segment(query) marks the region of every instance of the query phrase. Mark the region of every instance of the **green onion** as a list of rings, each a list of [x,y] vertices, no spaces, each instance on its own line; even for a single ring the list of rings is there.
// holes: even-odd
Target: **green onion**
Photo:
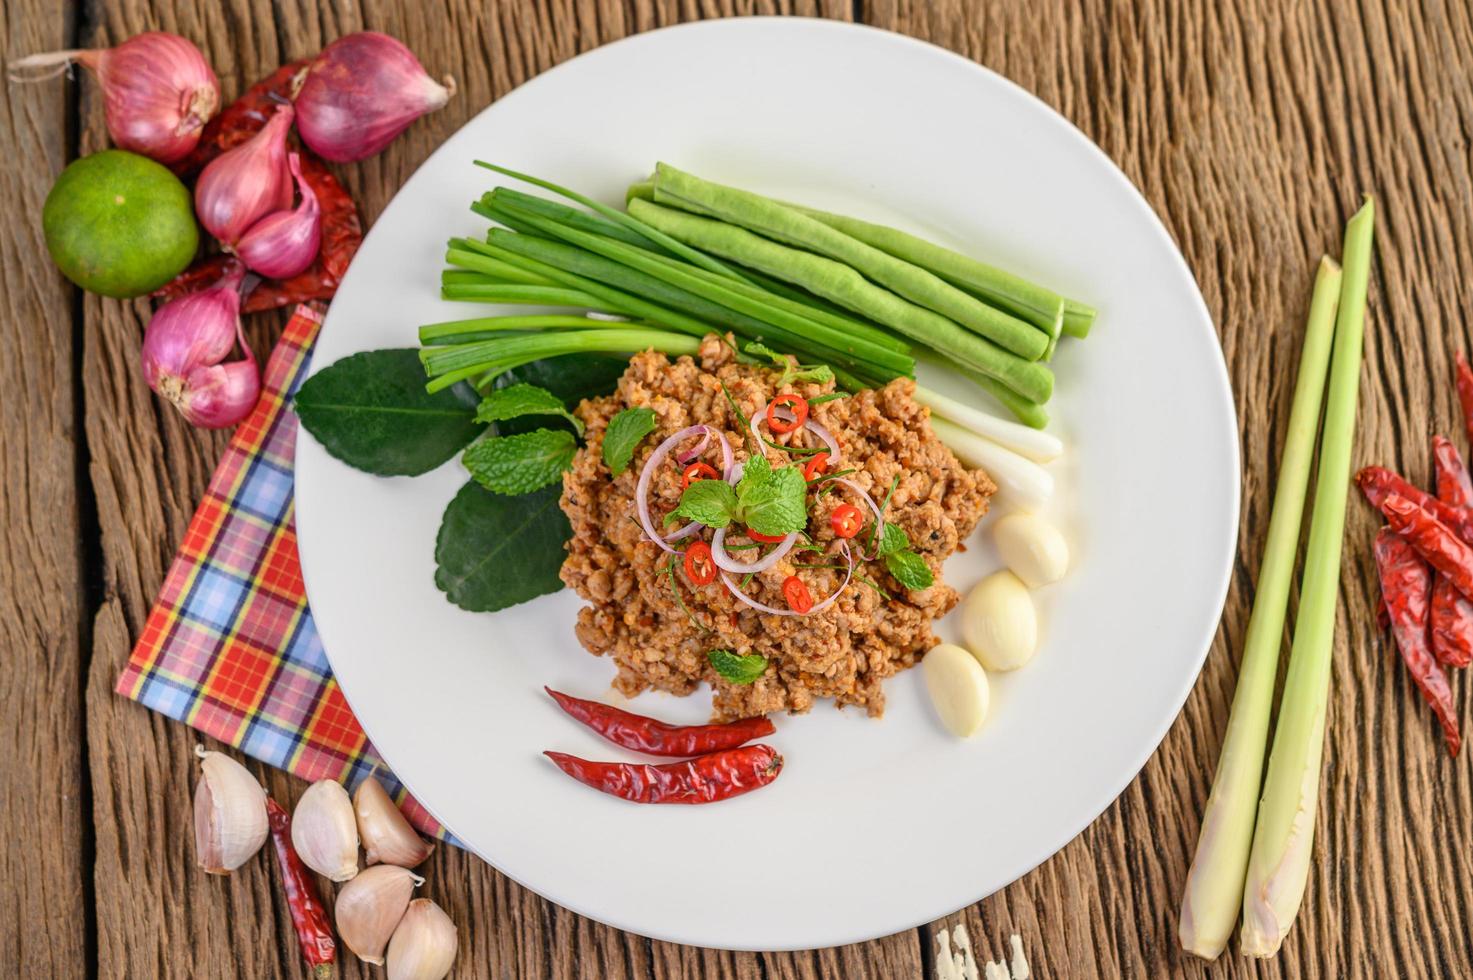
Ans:
[[[504,304],[511,304],[601,309],[603,304],[594,295],[579,290],[560,287],[489,283],[485,284],[452,283],[441,285],[442,298],[449,300]]]
[[[610,352],[629,353],[652,349],[674,356],[698,354],[700,342],[696,337],[648,328],[562,331],[500,338],[453,346],[422,348],[419,354],[431,379],[426,387],[430,393],[448,387],[459,381],[484,374],[497,374],[536,360],[580,352]]]
[[[1179,937],[1184,950],[1214,960],[1223,950],[1238,918],[1261,783],[1279,656],[1328,366],[1342,276],[1338,265],[1325,256],[1317,273],[1266,541],[1245,641],[1236,691],[1212,789],[1202,820],[1202,829],[1182,900]]]
[[[849,266],[815,254],[769,241],[743,228],[636,199],[630,203],[631,212],[687,242],[797,284],[887,326],[997,380],[1032,401],[1043,403],[1052,395],[1053,375],[1044,365],[1028,361],[934,313],[873,284]]]
[[[1039,359],[1047,347],[1048,337],[1022,320],[982,302],[918,266],[879,249],[771,199],[739,188],[716,184],[660,162],[655,179],[655,201],[708,215],[765,236],[827,257],[841,263],[917,305],[947,317],[1027,360]]]
[[[423,325],[419,329],[419,342],[426,347],[493,339],[508,331],[530,331],[548,329],[608,329],[617,325],[609,321],[577,316],[539,315],[474,318]],[[629,326],[646,325],[630,323]]]
[[[1374,224],[1374,204],[1370,198],[1346,226],[1343,250],[1343,272],[1313,508],[1293,643],[1255,830],[1243,896],[1242,951],[1249,956],[1270,956],[1277,952],[1298,911],[1308,873],[1319,788],[1345,520],[1364,330],[1364,318]]]
[[[524,211],[568,225],[590,233],[618,240],[643,249],[655,249],[664,252],[655,242],[625,225],[540,197],[505,187],[498,187],[482,196],[482,203],[500,206],[508,212]]]

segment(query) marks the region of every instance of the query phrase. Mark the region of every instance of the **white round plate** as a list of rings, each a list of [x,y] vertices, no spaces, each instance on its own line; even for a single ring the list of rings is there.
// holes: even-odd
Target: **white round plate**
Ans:
[[[471,161],[483,157],[614,202],[660,159],[717,180],[900,225],[955,245],[1100,307],[1092,336],[1060,345],[1054,429],[1068,441],[1055,508],[1077,556],[1071,575],[1039,596],[1045,638],[1026,669],[994,677],[992,716],[974,739],[954,740],[934,721],[918,669],[889,680],[883,720],[822,705],[806,716],[776,718],[785,772],[762,791],[709,807],[639,807],[601,795],[563,776],[539,753],[554,748],[593,758],[628,757],[564,716],[541,691],[545,684],[583,696],[606,697],[613,666],[582,651],[572,630],[579,599],[569,591],[491,615],[456,610],[433,585],[433,548],[442,509],[466,478],[455,461],[420,479],[375,479],[331,459],[310,436],[298,440],[296,493],[301,555],[314,615],[338,681],[374,744],[419,800],[477,853],[522,884],[581,914],[653,938],[742,950],[808,948],[867,940],[940,917],[996,891],[1058,851],[1115,799],[1159,744],[1195,680],[1224,602],[1237,528],[1238,458],[1233,402],[1217,338],[1190,272],[1150,207],[1104,155],[1059,115],[1008,81],[940,48],[879,30],[810,20],[743,18],[654,31],[589,52],[536,78],[476,116],[421,166],[374,225],[331,306],[313,361],[316,370],[358,350],[415,346],[417,324],[478,314],[437,298],[445,239],[486,230],[466,205],[498,181]],[[945,579],[964,591],[994,564],[985,529],[945,568]],[[677,720],[704,721],[710,700],[705,689],[686,699],[644,694],[635,709]]]

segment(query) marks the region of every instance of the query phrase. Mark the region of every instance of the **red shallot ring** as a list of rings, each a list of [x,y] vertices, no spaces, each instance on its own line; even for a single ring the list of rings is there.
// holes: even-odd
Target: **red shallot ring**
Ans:
[[[845,478],[837,478],[832,481],[844,486],[862,498],[869,508],[875,519],[875,554],[867,556],[861,552],[860,557],[866,561],[873,561],[878,557],[880,545],[883,539],[884,525],[884,519],[880,508],[869,494],[856,484]]]
[[[842,456],[837,440],[832,435],[825,427],[810,418],[806,421],[802,427],[818,438],[826,447],[830,454],[830,465],[837,464]],[[769,402],[764,402],[752,416],[749,423],[749,428],[754,439],[766,455],[768,447],[759,430],[759,422],[766,417]],[[780,405],[773,411],[787,422],[794,417],[789,410]]]
[[[719,528],[710,542],[713,559],[716,565],[726,571],[741,573],[760,573],[770,568],[791,550],[799,536],[799,531],[791,532],[767,555],[751,563],[746,563],[731,557],[724,547],[727,528]]]
[[[702,426],[703,432],[702,437],[698,443],[690,449],[673,453],[674,457],[682,467],[687,466],[697,459],[702,454],[709,443],[712,430],[707,426]]]
[[[697,425],[683,429],[661,442],[650,456],[640,473],[636,489],[636,508],[640,524],[649,539],[667,553],[678,554],[678,550],[671,547],[667,542],[679,540],[699,531],[703,525],[693,521],[664,538],[657,532],[651,519],[647,497],[650,483],[654,472],[679,442],[694,435],[709,431],[707,426]],[[725,440],[721,438],[727,466],[730,462],[730,449]]]
[[[806,613],[800,613],[791,609],[781,609],[763,604],[745,595],[732,580],[728,573],[724,572],[720,576],[728,590],[739,600],[763,613],[780,616],[795,616],[816,614],[830,606],[844,591],[851,580],[856,562],[853,554],[847,542],[840,542],[848,567],[843,582],[826,598],[814,606]]]

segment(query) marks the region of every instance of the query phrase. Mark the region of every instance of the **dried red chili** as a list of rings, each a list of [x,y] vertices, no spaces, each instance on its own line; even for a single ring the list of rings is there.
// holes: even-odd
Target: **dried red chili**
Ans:
[[[856,506],[849,504],[844,504],[834,510],[830,520],[833,531],[837,537],[846,539],[853,538],[862,529],[864,522],[864,515]]]
[[[1428,632],[1430,574],[1428,568],[1405,539],[1389,528],[1383,528],[1375,538],[1374,549],[1385,607],[1388,611],[1396,644],[1417,685],[1439,719],[1450,754],[1456,756],[1460,746],[1460,732],[1447,680],[1428,647]]]
[[[194,150],[173,166],[176,173],[186,178],[196,173],[220,153],[242,143],[263,127],[278,105],[292,100],[310,60],[301,60],[285,64],[251,86],[207,123]]]
[[[1473,369],[1469,365],[1462,353],[1458,352],[1455,357],[1455,372],[1457,393],[1464,418],[1465,428],[1471,443],[1473,443]]]
[[[616,745],[635,751],[657,756],[688,757],[736,748],[752,740],[773,734],[776,727],[765,717],[745,719],[725,724],[690,726],[676,726],[598,702],[576,698],[545,687],[547,692],[566,713]]]
[[[828,451],[822,451],[809,458],[803,467],[803,476],[806,482],[810,482],[827,469],[830,457]]]
[[[1392,529],[1405,538],[1421,557],[1435,569],[1449,579],[1459,592],[1473,598],[1473,549],[1423,507],[1396,494],[1391,494],[1382,504],[1382,509]]]
[[[682,475],[682,488],[688,488],[692,482],[709,479],[716,479],[719,475],[718,471],[711,465],[703,462],[693,462],[684,469]]]
[[[658,804],[700,804],[716,802],[740,795],[772,782],[781,773],[783,758],[769,746],[760,744],[717,752],[687,761],[654,765],[648,764],[593,762],[551,750],[544,753],[565,773],[593,788],[632,802]]]
[[[1398,496],[1427,511],[1432,517],[1454,531],[1456,535],[1466,541],[1473,541],[1473,522],[1469,515],[1445,504],[1411,484],[1400,476],[1382,467],[1373,466],[1362,469],[1356,476],[1356,482],[1371,504],[1386,514],[1385,501],[1392,496]]]
[[[810,591],[805,583],[796,574],[786,578],[782,584],[782,590],[785,600],[791,609],[800,614],[806,614],[812,609],[814,602]]]
[[[335,976],[335,957],[336,945],[327,914],[320,897],[315,880],[298,855],[291,841],[289,816],[284,808],[268,795],[266,802],[268,819],[282,877],[284,890],[301,950],[313,976],[322,980]]]
[[[708,585],[716,579],[717,571],[710,547],[705,541],[696,541],[687,547],[683,555],[682,564],[686,576],[693,584],[701,586]]]
[[[1441,664],[1454,667],[1467,667],[1473,660],[1473,603],[1459,593],[1449,579],[1439,574],[1433,579],[1430,620],[1432,653]],[[1473,502],[1473,484],[1460,453],[1452,442],[1439,435],[1434,437],[1433,443],[1438,499],[1451,506],[1466,510]]]
[[[802,427],[809,417],[809,405],[806,399],[793,393],[785,393],[777,396],[770,401],[766,410],[766,418],[769,429],[776,434],[790,433]],[[792,417],[789,421],[778,417],[777,412],[778,408],[786,408]]]

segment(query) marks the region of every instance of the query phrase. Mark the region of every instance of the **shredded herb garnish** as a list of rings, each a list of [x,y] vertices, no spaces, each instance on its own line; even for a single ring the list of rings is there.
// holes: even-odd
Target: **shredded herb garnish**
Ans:
[[[849,397],[849,393],[842,391],[836,391],[830,393],[812,398],[808,400],[810,406],[816,405],[841,398]]]
[[[728,390],[724,382],[720,382],[720,386],[730,407],[739,420],[744,431],[748,430],[750,421]]]
[[[900,474],[897,472],[880,506],[880,513],[882,517],[886,511],[900,480]],[[879,522],[873,522],[865,547],[865,551],[871,550],[874,544],[875,536],[881,529]]]
[[[739,585],[739,589],[745,589],[755,575],[756,573],[748,572],[743,578]]]
[[[808,481],[809,487],[816,487],[821,484],[847,476],[858,472],[858,468],[849,468],[825,474]]]
[[[889,593],[867,576],[862,574],[855,574],[854,579],[869,587],[885,598],[890,598]]]
[[[701,622],[687,606],[680,592],[675,570],[677,565],[676,556],[672,556],[668,562],[666,570],[668,574],[673,595],[679,607],[699,630],[706,633],[715,632],[712,628]]]

